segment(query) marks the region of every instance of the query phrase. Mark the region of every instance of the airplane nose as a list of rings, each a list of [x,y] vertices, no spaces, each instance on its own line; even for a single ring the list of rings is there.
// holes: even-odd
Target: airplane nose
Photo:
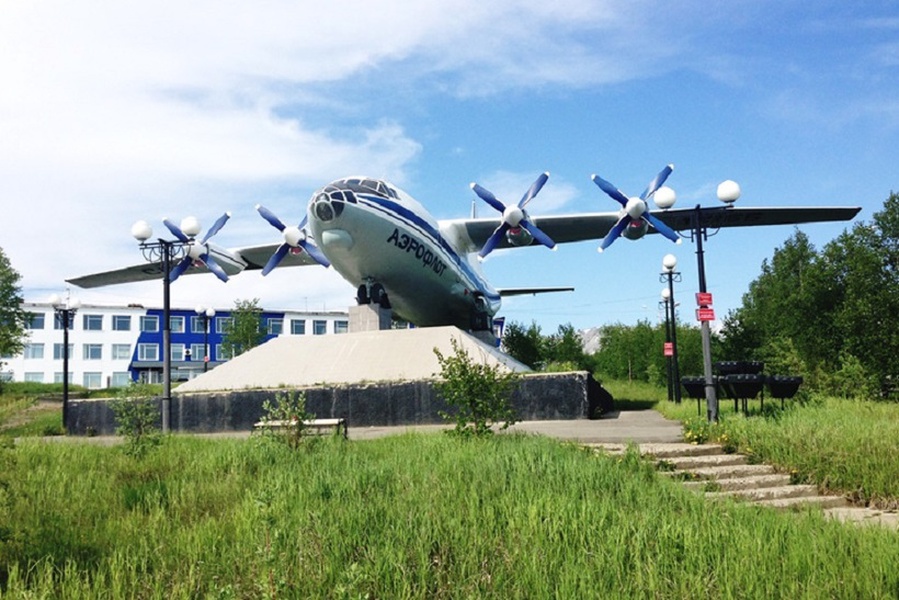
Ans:
[[[355,198],[352,191],[335,188],[330,189],[326,189],[314,195],[312,201],[312,212],[319,221],[324,222],[330,222],[338,218],[343,211],[346,201],[355,202]]]
[[[346,250],[350,249],[354,245],[354,241],[352,237],[347,231],[340,229],[330,229],[322,232],[320,244],[330,249],[338,248]]]

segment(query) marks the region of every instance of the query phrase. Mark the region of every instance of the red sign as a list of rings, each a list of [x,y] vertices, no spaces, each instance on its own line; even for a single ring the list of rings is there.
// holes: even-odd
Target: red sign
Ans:
[[[664,356],[669,357],[673,356],[674,354],[674,348],[673,343],[669,342],[665,342],[664,345]]]
[[[696,310],[696,317],[698,321],[711,321],[715,320],[715,314],[713,308],[700,308]]]
[[[710,307],[712,304],[712,294],[707,292],[700,292],[696,294],[696,301],[698,306],[703,307]]]

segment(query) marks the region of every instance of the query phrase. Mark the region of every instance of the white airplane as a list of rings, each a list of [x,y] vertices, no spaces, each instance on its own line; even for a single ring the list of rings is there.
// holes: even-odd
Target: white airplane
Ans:
[[[710,208],[672,209],[674,191],[662,186],[674,167],[667,165],[639,197],[630,198],[595,174],[592,181],[622,206],[619,211],[532,217],[524,210],[547,181],[549,173],[542,173],[517,204],[504,204],[488,191],[473,182],[472,190],[503,216],[436,221],[418,201],[386,181],[364,177],[350,177],[333,181],[313,194],[299,226],[287,226],[264,206],[255,207],[264,218],[283,233],[283,242],[228,250],[208,241],[231,216],[226,212],[200,240],[195,220],[179,227],[165,219],[166,227],[187,247],[185,256],[167,274],[171,282],[182,274],[202,272],[204,266],[224,281],[245,270],[262,270],[263,276],[277,266],[321,265],[333,268],[358,290],[356,301],[361,304],[376,303],[393,309],[395,315],[418,326],[454,325],[465,330],[490,330],[503,296],[569,290],[573,288],[531,288],[497,289],[490,285],[480,269],[479,260],[495,249],[541,244],[552,249],[556,244],[602,238],[601,252],[619,237],[636,240],[653,231],[680,243],[679,231],[692,231],[697,216],[710,228],[851,220],[861,207],[738,208],[731,204]],[[160,266],[144,264],[70,279],[70,283],[85,288],[162,278]],[[653,198],[661,210],[649,211],[648,199]]]

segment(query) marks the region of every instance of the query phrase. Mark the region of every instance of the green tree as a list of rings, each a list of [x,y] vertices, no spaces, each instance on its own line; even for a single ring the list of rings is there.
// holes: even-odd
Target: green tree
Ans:
[[[12,266],[4,251],[0,247],[0,356],[7,356],[19,354],[23,350],[27,334],[26,325],[28,317],[22,306],[23,300],[19,283],[21,276]]]
[[[564,366],[568,370],[591,370],[592,362],[583,349],[582,335],[569,323],[558,327],[557,333],[545,338],[543,345],[544,350],[543,363],[547,367],[551,364]]]
[[[544,340],[539,326],[534,321],[527,329],[520,323],[511,320],[504,328],[502,339],[502,346],[505,352],[520,362],[534,369],[540,369],[545,361],[544,348]]]
[[[259,299],[255,298],[251,300],[236,300],[234,308],[231,312],[232,321],[228,330],[223,337],[223,346],[228,349],[232,357],[239,355],[261,344],[265,337],[262,320],[262,310],[259,306]]]

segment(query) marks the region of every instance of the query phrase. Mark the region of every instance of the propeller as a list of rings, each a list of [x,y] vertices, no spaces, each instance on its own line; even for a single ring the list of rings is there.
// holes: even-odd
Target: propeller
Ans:
[[[591,178],[595,184],[613,199],[622,205],[623,213],[619,220],[606,235],[599,248],[599,252],[603,251],[624,233],[628,226],[637,221],[642,221],[653,226],[658,232],[675,243],[680,244],[681,240],[676,232],[648,211],[647,201],[664,183],[673,170],[673,165],[669,164],[650,182],[646,189],[639,197],[629,198],[611,183],[594,174]]]
[[[168,219],[163,219],[163,223],[176,238],[186,245],[186,253],[184,257],[169,273],[169,281],[173,282],[193,264],[199,263],[204,265],[223,282],[228,281],[228,276],[225,272],[209,254],[208,240],[212,237],[221,229],[231,216],[231,212],[225,212],[213,225],[198,242],[194,236],[187,235],[183,230]],[[190,229],[199,229],[198,225],[194,219],[190,224]],[[188,228],[183,221],[182,226]]]
[[[313,244],[307,240],[307,236],[304,228],[307,222],[306,215],[297,227],[287,226],[273,213],[264,206],[257,204],[256,208],[262,217],[283,234],[284,240],[263,268],[262,275],[266,275],[278,265],[289,252],[298,253],[304,250],[318,263],[326,267],[330,267],[330,263],[321,251]]]
[[[555,243],[551,238],[529,221],[528,216],[524,209],[529,202],[537,195],[548,179],[550,173],[544,172],[537,179],[523,196],[517,205],[506,206],[490,192],[476,183],[471,184],[472,190],[488,204],[503,215],[502,221],[488,239],[478,254],[481,259],[485,258],[489,253],[493,251],[508,231],[522,228],[541,244],[551,249],[555,247]]]

